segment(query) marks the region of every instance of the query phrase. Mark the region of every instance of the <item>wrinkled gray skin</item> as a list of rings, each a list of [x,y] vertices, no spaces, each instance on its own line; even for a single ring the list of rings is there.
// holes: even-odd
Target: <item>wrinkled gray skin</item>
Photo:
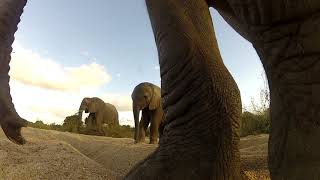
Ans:
[[[0,123],[3,130],[6,136],[12,141],[18,144],[24,144],[25,142],[24,138],[21,135],[21,127],[27,126],[27,121],[22,118],[18,115],[12,102],[12,99],[10,94],[9,79],[10,78],[8,74],[10,68],[9,65],[11,58],[12,47],[11,46],[14,40],[14,34],[17,29],[17,25],[20,20],[20,16],[27,1],[20,1],[0,0]]]
[[[96,127],[100,133],[101,131],[102,133],[102,128],[103,124],[107,124],[110,127],[119,126],[118,113],[114,105],[105,102],[99,98],[95,97],[89,98],[87,97],[83,99],[79,108],[79,119],[82,120],[82,114],[84,110],[86,114],[87,113],[91,113],[89,114],[89,118],[87,121],[89,120],[91,122],[86,122],[91,125]]]
[[[127,179],[240,179],[240,167],[238,146],[239,140],[239,121],[241,110],[240,95],[235,83],[224,65],[219,52],[208,7],[213,6],[235,30],[253,44],[260,58],[267,75],[271,96],[270,112],[271,118],[271,129],[269,143],[269,167],[272,179],[291,179],[320,179],[320,59],[320,0],[214,0],[206,2],[205,0],[145,0],[152,25],[158,50],[161,75],[161,91],[166,124],[163,136],[160,140],[158,149],[129,172]],[[17,26],[26,0],[0,0],[0,114],[0,123],[9,138],[17,143],[21,143],[20,128],[27,124],[18,116],[14,109],[9,91],[8,76],[11,48]],[[243,61],[240,56],[238,60]]]
[[[135,143],[144,142],[147,129],[150,123],[150,144],[154,144],[158,142],[158,135],[162,136],[164,115],[162,107],[161,98],[161,92],[160,87],[148,82],[144,82],[136,86],[133,91],[131,97],[132,97],[133,105],[132,105],[135,123],[135,133],[134,135]],[[142,117],[139,123],[139,114],[142,110]]]

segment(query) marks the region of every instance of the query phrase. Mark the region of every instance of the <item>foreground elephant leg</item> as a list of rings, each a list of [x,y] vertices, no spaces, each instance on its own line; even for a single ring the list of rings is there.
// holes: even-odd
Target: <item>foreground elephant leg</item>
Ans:
[[[320,138],[320,37],[320,13],[305,19],[304,21],[292,22],[290,24],[280,25],[269,30],[268,35],[264,36],[264,41],[254,44],[262,60],[269,80],[271,101],[271,129],[269,141],[269,167],[272,179],[288,179],[292,180],[299,179],[320,179],[320,146],[319,142]]]
[[[239,143],[239,120],[241,112],[241,104],[239,91],[232,77],[224,65],[219,52],[209,11],[208,6],[204,0],[146,0],[147,6],[153,29],[158,50],[161,75],[161,87],[166,126],[159,143],[159,147],[156,151],[130,171],[126,179],[214,179],[227,179],[236,180],[240,179],[240,159],[238,147]]]
[[[253,1],[225,0],[210,0],[209,3],[213,5],[222,15],[231,26],[252,43],[260,57],[267,75],[270,89],[270,97],[271,129],[269,141],[269,167],[272,179],[288,179],[292,180],[299,179],[320,179],[320,146],[319,142],[320,136],[320,25],[320,0],[314,0],[305,1],[287,0]]]
[[[271,129],[269,141],[269,167],[272,179],[286,179],[290,180],[301,179],[320,179],[320,146],[319,142],[320,136],[320,25],[320,0],[314,0],[305,1],[287,0],[251,1],[228,0],[226,1],[218,0],[214,0],[211,4],[215,5],[218,10],[222,15],[235,29],[252,43],[261,59],[269,82],[271,102],[270,101],[271,124]]]
[[[17,113],[14,107],[10,93],[9,80],[10,79],[8,74],[9,70],[9,64],[11,57],[10,55],[12,50],[11,46],[14,40],[14,34],[17,29],[17,25],[20,20],[20,16],[26,3],[26,0],[1,0],[0,3],[0,123],[3,130],[6,136],[12,141],[18,144],[22,144],[26,142],[21,135],[21,127],[27,126],[27,121],[21,118]]]

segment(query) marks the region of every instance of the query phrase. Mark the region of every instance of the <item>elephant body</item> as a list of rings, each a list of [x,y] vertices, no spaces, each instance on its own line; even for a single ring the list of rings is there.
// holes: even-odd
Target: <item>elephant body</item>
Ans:
[[[267,76],[270,90],[270,106],[271,128],[269,142],[269,154],[268,161],[271,179],[320,179],[320,147],[319,143],[320,135],[320,84],[320,0],[262,0],[258,1],[228,0],[145,0],[159,54],[159,59],[161,78],[161,90],[162,102],[165,115],[165,127],[157,150],[135,166],[124,179],[233,179],[240,179],[239,134],[241,107],[240,93],[232,77],[223,63],[219,50],[208,6],[215,8],[234,29],[251,43],[259,55]],[[19,116],[14,107],[10,93],[9,81],[8,77],[11,48],[20,18],[27,0],[0,0],[0,125],[9,139],[16,143],[21,144],[25,142],[21,134],[21,128],[27,125],[26,121]],[[135,122],[136,127],[140,124]]]
[[[97,128],[99,132],[102,132],[102,126],[105,124],[110,127],[119,126],[118,112],[115,107],[115,106],[109,103],[105,103],[104,101],[99,98],[95,97],[91,98],[85,98],[83,99],[79,108],[79,118],[83,119],[82,118],[82,112],[85,111],[86,113],[90,113],[88,117],[86,118],[85,123],[88,127],[93,127]]]
[[[162,108],[161,99],[161,91],[159,87],[151,83],[143,82],[145,83],[141,83],[135,87],[132,93],[133,109],[134,118],[135,122],[135,134],[134,136],[135,142],[139,142],[144,141],[145,137],[146,131],[150,123],[150,144],[155,144],[158,140],[158,136],[162,136],[164,125],[164,113]],[[142,117],[139,123],[139,112],[142,111]]]

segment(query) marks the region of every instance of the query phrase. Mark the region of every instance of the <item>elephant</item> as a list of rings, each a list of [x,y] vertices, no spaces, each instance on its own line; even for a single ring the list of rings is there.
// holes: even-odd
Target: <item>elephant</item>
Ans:
[[[261,60],[267,76],[270,92],[270,109],[271,127],[268,148],[268,163],[271,179],[320,179],[320,173],[320,110],[320,14],[320,0],[257,0],[145,0],[158,51],[160,68],[162,105],[165,115],[165,126],[157,149],[144,160],[139,163],[126,175],[126,179],[241,179],[240,171],[239,136],[241,105],[240,92],[232,76],[224,64],[220,54],[209,9],[214,7],[232,28],[252,44]],[[20,117],[14,107],[10,93],[9,79],[8,72],[15,32],[27,0],[0,0],[0,125],[9,139],[19,144],[26,142],[21,135],[21,128],[27,125],[27,121]]]
[[[87,119],[86,120],[86,124],[88,124],[93,127],[97,128],[99,132],[102,132],[102,128],[103,124],[107,124],[110,127],[119,126],[118,112],[115,106],[109,103],[105,103],[104,101],[97,97],[91,97],[93,98],[84,97],[79,108],[79,118],[81,121],[83,111],[85,111],[85,113],[90,113]]]
[[[135,143],[141,142],[145,140],[146,131],[150,123],[150,144],[154,144],[158,142],[158,134],[161,138],[164,124],[163,119],[164,121],[164,113],[162,108],[161,97],[161,92],[160,87],[148,82],[144,82],[137,85],[134,89],[131,96],[132,98],[132,106],[135,124],[135,130],[134,137]],[[142,117],[139,123],[139,114],[142,110]]]

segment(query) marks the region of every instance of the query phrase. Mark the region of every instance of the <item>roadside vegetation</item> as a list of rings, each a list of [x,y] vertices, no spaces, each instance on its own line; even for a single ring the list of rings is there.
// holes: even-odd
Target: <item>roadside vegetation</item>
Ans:
[[[54,130],[58,131],[75,133],[82,134],[90,135],[105,136],[117,138],[132,138],[134,133],[134,128],[131,127],[127,125],[124,125],[116,127],[111,128],[109,127],[103,127],[103,131],[104,132],[100,133],[95,129],[93,129],[87,128],[83,122],[79,120],[78,115],[73,115],[66,117],[62,125],[56,124],[46,124],[42,122],[44,121],[38,120],[34,123],[30,123],[29,126],[31,127],[49,130]]]
[[[262,88],[260,88],[260,98],[256,101],[253,97],[251,100],[251,105],[248,109],[244,108],[241,117],[241,123],[240,136],[242,137],[250,135],[264,134],[268,134],[270,129],[270,116],[269,114],[270,96],[268,84],[264,73],[260,76],[264,79],[263,80],[264,83]]]

